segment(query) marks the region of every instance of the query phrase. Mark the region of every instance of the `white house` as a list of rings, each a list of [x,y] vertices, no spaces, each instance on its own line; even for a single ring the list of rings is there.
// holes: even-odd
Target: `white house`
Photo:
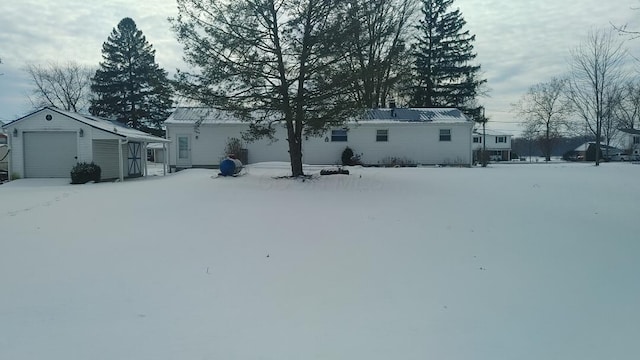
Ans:
[[[364,116],[356,121],[348,121],[344,127],[332,129],[320,137],[304,137],[303,142],[303,160],[304,164],[331,165],[341,163],[341,153],[349,146],[365,165],[387,165],[396,163],[434,165],[459,165],[470,166],[472,162],[471,137],[474,122],[457,109],[445,108],[424,109],[420,108],[401,109],[397,108],[367,110]],[[248,131],[248,124],[225,112],[207,108],[180,107],[165,122],[167,138],[172,141],[169,150],[169,164],[172,169],[195,167],[215,168],[226,155],[225,150],[230,138],[241,138],[243,132]],[[249,163],[272,161],[290,161],[286,139],[286,130],[283,124],[277,124],[274,141],[264,140],[243,144],[246,149],[245,161]]]
[[[491,161],[509,161],[511,158],[511,141],[512,135],[493,130],[487,129],[483,132],[483,129],[476,129],[473,133],[473,141],[474,161],[478,161],[480,152],[485,148],[489,155]]]
[[[70,171],[79,162],[93,162],[101,167],[102,179],[120,179],[146,175],[146,146],[150,143],[168,143],[168,140],[122,126],[115,122],[95,117],[62,110],[54,107],[45,107],[2,126],[7,136],[10,150],[9,159],[9,174],[27,178],[70,177]]]
[[[618,137],[618,144],[617,144],[620,149],[624,149],[628,154],[632,154],[636,150],[640,149],[640,130],[636,129],[620,129]]]

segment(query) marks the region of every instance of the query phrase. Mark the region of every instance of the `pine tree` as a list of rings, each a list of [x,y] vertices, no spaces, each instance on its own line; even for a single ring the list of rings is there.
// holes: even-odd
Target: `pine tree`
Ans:
[[[456,107],[473,118],[479,118],[480,110],[476,103],[476,98],[479,94],[481,86],[486,83],[486,79],[480,79],[480,65],[475,65],[471,63],[476,57],[472,44],[475,39],[475,35],[470,35],[469,30],[462,30],[466,24],[460,10],[448,11],[454,0],[423,0],[422,18],[418,27],[418,33],[417,44],[414,50],[415,62],[415,77],[410,87],[410,104],[415,107]]]
[[[89,111],[94,115],[115,119],[134,128],[150,131],[157,134],[161,133],[161,124],[169,116],[172,105],[172,92],[166,71],[160,68],[155,61],[155,51],[131,18],[123,18],[113,30],[102,48],[103,59],[92,80],[91,90],[94,94]]]

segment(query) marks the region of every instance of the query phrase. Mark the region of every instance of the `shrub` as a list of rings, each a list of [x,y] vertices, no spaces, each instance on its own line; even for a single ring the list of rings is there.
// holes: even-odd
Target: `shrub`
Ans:
[[[411,167],[415,166],[415,163],[411,160],[405,157],[388,156],[381,160],[381,165],[385,167]]]
[[[353,150],[349,147],[346,147],[344,151],[343,150],[341,158],[342,164],[343,165],[350,165],[352,157],[354,156]]]
[[[225,148],[225,152],[223,158],[230,157],[240,160],[244,164],[248,164],[248,155],[247,150],[244,146],[241,140],[237,138],[232,137],[227,139],[227,142]]]
[[[356,155],[350,147],[346,147],[341,156],[342,165],[349,166],[361,165],[360,159],[360,155]]]
[[[93,163],[88,163],[82,162],[75,165],[71,171],[71,184],[82,184],[86,183],[90,181],[99,182],[101,177],[101,168],[97,165]]]

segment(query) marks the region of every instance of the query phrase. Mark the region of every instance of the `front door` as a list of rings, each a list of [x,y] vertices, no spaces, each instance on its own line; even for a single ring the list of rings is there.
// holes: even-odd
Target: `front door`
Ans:
[[[179,167],[191,167],[191,158],[190,135],[177,135],[177,160],[176,165]]]

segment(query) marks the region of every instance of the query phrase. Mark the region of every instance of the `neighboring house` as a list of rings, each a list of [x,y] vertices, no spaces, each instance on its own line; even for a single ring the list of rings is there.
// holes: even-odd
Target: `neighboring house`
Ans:
[[[640,150],[640,130],[636,129],[622,129],[619,131],[618,142],[618,147],[625,150],[626,154],[633,154],[635,150]]]
[[[304,164],[323,165],[340,164],[342,152],[349,146],[365,165],[419,164],[424,165],[459,165],[468,166],[472,165],[471,136],[474,122],[457,109],[388,108],[369,110],[357,121],[348,121],[344,127],[333,128],[320,137],[303,137],[303,160]],[[168,155],[170,168],[177,169],[196,167],[215,168],[226,155],[225,150],[231,138],[240,139],[249,128],[248,124],[226,112],[207,108],[190,108],[180,107],[164,122],[167,137],[171,142]],[[264,139],[244,144],[243,156],[247,163],[275,161],[290,161],[285,125],[275,124],[275,140]]]
[[[8,167],[8,153],[9,153],[7,144],[0,144],[0,180],[5,180],[6,178]]]
[[[146,175],[146,146],[150,143],[167,143],[167,140],[136,130],[125,127],[112,121],[62,110],[52,107],[45,107],[30,114],[2,126],[8,137],[8,143],[11,150],[9,157],[9,173],[26,178],[69,178],[71,169],[79,162],[93,162],[101,167],[101,179],[121,179]]]
[[[473,142],[472,146],[474,157],[474,162],[478,162],[480,158],[480,154],[484,147],[488,153],[490,161],[510,161],[511,157],[511,141],[512,135],[510,134],[499,132],[494,130],[486,129],[484,133],[482,129],[476,129],[473,133]],[[485,141],[486,139],[486,143],[482,143]]]
[[[575,149],[565,154],[564,159],[572,161],[595,161],[596,145],[597,144],[593,141],[587,142],[579,146]],[[600,154],[601,159],[607,159],[617,154],[623,153],[625,151],[615,147],[600,143]]]
[[[0,120],[0,181],[6,180],[7,176],[8,162],[8,154],[7,137],[2,131],[1,127],[4,123]]]
[[[165,163],[165,156],[167,144],[163,143],[151,143],[153,144],[148,144],[147,149],[147,160],[156,163]]]

